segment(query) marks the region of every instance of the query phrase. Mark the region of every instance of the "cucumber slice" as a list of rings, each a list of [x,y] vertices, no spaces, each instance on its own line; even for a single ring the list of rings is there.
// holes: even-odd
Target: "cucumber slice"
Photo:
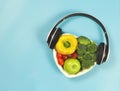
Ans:
[[[87,45],[91,43],[91,42],[88,38],[84,36],[80,36],[79,38],[78,36],[78,43],[85,45]]]

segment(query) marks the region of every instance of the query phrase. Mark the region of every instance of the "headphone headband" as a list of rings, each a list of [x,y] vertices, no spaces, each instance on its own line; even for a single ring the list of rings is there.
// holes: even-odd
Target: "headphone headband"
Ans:
[[[106,48],[107,52],[106,50],[107,54],[106,52],[107,55],[109,51],[109,40],[107,32],[104,26],[98,19],[91,15],[84,13],[74,13],[70,14],[64,17],[56,23],[56,25],[52,28],[55,29],[56,29],[59,24],[60,24],[65,20],[69,18],[77,16],[81,16],[86,17],[92,20],[98,24],[102,29],[106,40]]]
[[[64,23],[64,19],[65,20],[72,17],[78,16],[82,16],[90,19],[97,23],[102,29],[102,30],[104,34],[104,36],[106,40],[106,44],[102,42],[100,43],[98,47],[97,55],[98,61],[97,59],[97,64],[100,64],[106,61],[108,57],[109,53],[109,41],[107,32],[104,26],[98,19],[91,15],[84,13],[72,13],[74,14],[70,14],[64,17],[55,24],[55,25],[48,35],[47,40],[48,45],[51,49],[55,49],[54,48],[58,40],[62,33],[62,29],[57,26],[62,23],[63,21]]]
[[[74,14],[70,14],[62,18],[62,19],[57,22],[53,29],[56,28],[57,28],[57,26],[63,22],[65,20],[69,18],[77,16],[81,16],[86,17],[92,20],[98,24],[102,29],[106,40],[106,44],[109,48],[109,40],[107,32],[104,26],[98,19],[91,15],[84,13],[72,13]]]
[[[64,19],[65,20],[72,17],[78,16],[82,16],[90,19],[97,23],[102,29],[102,30],[104,34],[104,36],[106,40],[106,44],[102,42],[98,45],[97,53],[96,57],[97,55],[97,61],[96,59],[97,64],[100,64],[106,61],[109,55],[109,41],[107,32],[104,26],[98,19],[91,15],[84,13],[72,13],[74,14],[70,14],[64,17],[55,24],[55,25],[48,35],[47,40],[48,45],[51,49],[55,49],[54,48],[59,38],[62,34],[62,29],[57,26],[62,23],[63,21],[64,23]]]
[[[98,19],[91,15],[84,13],[73,13],[71,14],[70,14],[64,17],[56,23],[49,35],[47,39],[48,44],[51,49],[53,49],[54,45],[54,42],[52,45],[53,39],[53,35],[55,37],[54,40],[55,44],[56,43],[59,37],[62,33],[61,29],[59,28],[58,30],[57,26],[61,24],[63,21],[64,23],[64,19],[65,20],[72,17],[79,16],[85,17],[90,19],[97,23],[102,29],[102,30],[104,34],[104,36],[106,40],[106,49],[105,47],[106,51],[105,50],[106,53],[104,54],[108,54],[109,52],[109,40],[107,32],[104,26]]]

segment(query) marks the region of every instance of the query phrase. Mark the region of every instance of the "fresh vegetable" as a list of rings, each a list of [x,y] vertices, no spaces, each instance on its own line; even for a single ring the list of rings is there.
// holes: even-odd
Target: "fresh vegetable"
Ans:
[[[62,66],[64,65],[64,60],[61,58],[58,59],[58,64]]]
[[[87,51],[89,51],[91,53],[95,53],[97,50],[97,46],[95,42],[91,42],[87,47]]]
[[[70,42],[66,41],[64,41],[64,46],[67,48],[71,47],[70,46]]]
[[[61,35],[61,36],[58,41],[55,48],[56,48],[56,52],[57,52],[56,56],[58,61],[58,64],[63,67],[64,71],[65,71],[69,74],[76,74],[81,71],[87,69],[88,69],[95,64],[96,58],[97,47],[98,47],[95,42],[91,41],[91,40],[84,36],[81,36],[77,38],[70,34],[66,34],[68,35]]]
[[[96,54],[93,54],[88,52],[82,56],[78,56],[79,61],[80,60],[82,67],[82,71],[83,69],[87,69],[90,68],[93,64],[94,66],[94,64],[96,60]]]
[[[74,53],[76,49],[78,42],[75,36],[71,35],[72,34],[68,34],[66,35],[61,35],[61,36],[58,41],[56,45],[56,51],[62,54],[63,55],[68,55]]]
[[[77,51],[78,57],[77,57],[79,60],[82,66],[82,71],[83,69],[87,69],[90,68],[93,64],[94,66],[95,60],[96,62],[96,58],[97,44],[96,46],[95,42],[90,41],[87,37],[81,36],[78,38],[78,44]]]
[[[93,64],[94,66],[94,61],[90,60],[87,60],[83,59],[82,61],[81,59],[82,70],[89,69]]]
[[[78,41],[80,44],[87,45],[91,43],[91,42],[88,38],[84,36],[80,36],[79,38],[78,36]]]
[[[62,58],[62,54],[58,53],[57,53],[56,57],[57,55],[57,59]]]
[[[87,51],[87,46],[79,43],[77,48],[77,52],[79,56],[83,56]]]
[[[65,61],[68,57],[68,55],[63,55],[62,57]]]
[[[77,58],[77,53],[75,51],[72,55],[72,58]]]
[[[68,58],[70,59],[65,60],[64,66],[63,67],[65,71],[69,74],[75,74],[79,72],[81,68],[81,64],[80,64],[79,60],[72,58]]]
[[[62,58],[62,54],[58,53],[56,54],[57,60],[59,65],[63,66],[64,62],[64,59]]]

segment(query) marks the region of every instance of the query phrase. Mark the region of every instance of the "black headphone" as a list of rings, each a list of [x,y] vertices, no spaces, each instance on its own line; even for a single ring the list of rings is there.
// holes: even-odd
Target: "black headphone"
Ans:
[[[68,15],[64,17],[56,23],[56,24],[53,28],[48,35],[47,40],[48,45],[51,49],[55,49],[54,48],[58,40],[62,33],[63,33],[61,28],[57,27],[59,28],[56,27],[63,22],[65,20],[71,17],[80,16],[86,17],[89,18],[98,24],[102,29],[106,40],[106,44],[103,42],[101,42],[98,46],[97,53],[97,57],[96,61],[98,65],[103,64],[101,63],[106,62],[107,59],[109,54],[109,41],[107,32],[104,26],[98,19],[91,15],[84,13],[75,13]]]

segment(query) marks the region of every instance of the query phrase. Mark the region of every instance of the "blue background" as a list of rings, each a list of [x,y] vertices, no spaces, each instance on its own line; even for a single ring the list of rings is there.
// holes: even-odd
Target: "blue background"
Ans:
[[[120,58],[119,54],[120,44],[119,40],[120,38],[120,0],[0,0],[0,91],[120,91]],[[104,63],[103,65],[97,66],[92,70],[86,74],[82,76],[72,79],[67,78],[60,72],[55,64],[52,53],[52,50],[49,49],[46,42],[46,38],[48,33],[52,28],[57,21],[66,15],[75,12],[85,12],[95,16],[104,24],[106,28],[110,38],[110,47],[111,51],[110,56],[108,62]],[[82,20],[77,19],[69,22],[60,27],[64,27],[63,31],[72,33],[78,35],[83,35],[87,36],[98,43],[104,41],[102,33],[99,30],[97,25],[88,19],[84,18],[79,18]],[[77,21],[77,20],[79,20],[79,25]]]

